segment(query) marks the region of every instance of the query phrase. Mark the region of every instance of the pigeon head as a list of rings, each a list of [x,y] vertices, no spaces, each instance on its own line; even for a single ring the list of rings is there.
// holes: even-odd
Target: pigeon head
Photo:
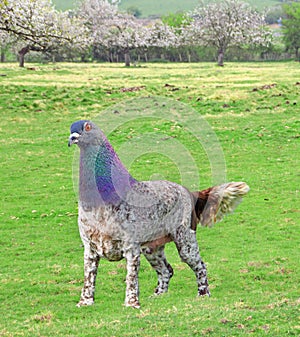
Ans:
[[[92,144],[100,143],[102,138],[101,136],[101,132],[100,130],[95,124],[88,120],[80,120],[75,122],[71,125],[70,132],[71,133],[69,139],[68,145],[69,147],[73,144],[77,144],[79,147],[83,147]]]
[[[102,203],[117,203],[123,199],[132,186],[136,181],[129,173],[119,158],[103,132],[99,129],[97,125],[88,120],[81,120],[71,124],[69,141],[68,145],[77,144],[80,149],[79,191],[81,202],[93,207]]]

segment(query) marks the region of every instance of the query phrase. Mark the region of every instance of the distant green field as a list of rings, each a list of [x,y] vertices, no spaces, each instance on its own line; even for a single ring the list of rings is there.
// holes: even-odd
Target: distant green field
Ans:
[[[141,10],[142,16],[146,17],[150,15],[165,15],[171,13],[175,13],[179,11],[188,11],[193,9],[199,4],[199,0],[184,0],[186,1],[178,0],[165,0],[167,1],[155,0],[150,1],[142,0],[122,0],[120,4],[120,9],[126,9],[130,7],[135,7]],[[249,3],[254,7],[260,9],[260,10],[265,8],[280,4],[282,2],[279,0],[244,0]],[[68,9],[73,8],[77,2],[76,0],[52,0],[58,9],[64,10]]]
[[[52,0],[53,4],[55,4],[56,8],[60,10],[66,10],[75,8],[75,7],[78,2],[77,0]]]
[[[120,5],[120,9],[121,8],[125,9],[133,6],[138,8],[142,11],[142,16],[157,15],[165,15],[171,13],[175,13],[179,11],[187,11],[192,10],[199,4],[199,0],[184,0],[186,1],[178,0],[166,0],[168,1],[154,0],[150,1],[144,0],[122,0]],[[252,5],[252,6],[261,10],[268,7],[280,4],[279,0],[248,0],[244,1],[247,2]]]
[[[255,336],[299,336],[299,237],[300,193],[299,189],[300,145],[300,72],[299,63],[293,62],[267,63],[228,63],[221,68],[212,63],[184,64],[144,64],[129,69],[119,64],[31,64],[29,69],[21,69],[15,64],[0,64],[0,152],[1,156],[0,175],[0,298],[1,304],[0,337],[36,336],[77,337],[126,337]],[[166,246],[166,254],[175,271],[168,294],[158,297],[152,296],[157,281],[155,273],[145,259],[141,260],[140,281],[141,311],[123,307],[125,288],[125,262],[101,261],[97,282],[95,303],[92,307],[76,308],[83,282],[83,251],[77,227],[77,199],[72,180],[72,165],[75,148],[67,148],[70,124],[79,119],[93,119],[100,114],[99,127],[108,127],[101,119],[104,110],[109,110],[109,122],[116,126],[108,135],[119,154],[125,147],[129,156],[136,156],[136,147],[128,147],[133,138],[141,143],[150,135],[159,135],[130,166],[130,172],[138,179],[160,176],[178,183],[187,172],[173,161],[183,153],[182,148],[188,150],[198,167],[200,182],[196,187],[207,188],[212,182],[211,161],[191,133],[197,123],[193,122],[184,128],[181,121],[187,117],[179,104],[184,104],[194,111],[195,122],[203,115],[216,135],[223,152],[226,165],[227,181],[246,181],[252,189],[233,214],[211,228],[198,228],[197,235],[202,256],[207,265],[212,298],[196,298],[197,287],[193,273],[179,258],[175,246],[171,243]],[[171,103],[168,120],[144,118],[145,104],[131,103],[135,118],[117,127],[117,118],[122,115],[115,105],[129,99],[156,96]],[[150,150],[160,142],[167,151],[169,144],[178,144],[175,152],[152,154]],[[203,145],[210,141],[209,137],[203,137]]]

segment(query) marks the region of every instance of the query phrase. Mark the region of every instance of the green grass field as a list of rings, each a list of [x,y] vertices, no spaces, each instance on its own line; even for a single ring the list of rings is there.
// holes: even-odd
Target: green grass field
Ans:
[[[300,68],[297,62],[276,63],[229,63],[221,69],[212,63],[186,64],[144,64],[139,67],[126,68],[119,64],[35,64],[23,69],[14,64],[0,64],[1,163],[0,170],[1,199],[0,220],[0,297],[1,303],[0,336],[92,336],[216,336],[299,336],[299,262],[300,174],[299,170],[300,136]],[[156,284],[156,274],[143,258],[140,271],[141,311],[123,307],[125,291],[125,262],[101,262],[97,283],[95,305],[84,308],[76,308],[83,282],[83,251],[77,227],[77,200],[72,181],[72,163],[75,149],[67,147],[70,123],[81,118],[94,118],[104,110],[115,111],[114,105],[130,98],[159,96],[172,102],[184,103],[207,120],[220,142],[226,163],[228,181],[246,181],[252,189],[237,211],[212,228],[198,228],[197,234],[202,256],[207,265],[212,298],[196,298],[196,280],[190,269],[181,262],[172,243],[167,246],[166,254],[175,271],[168,293],[160,297],[151,297]],[[144,106],[137,106],[136,119],[122,125],[109,137],[118,150],[132,137],[142,137],[150,130],[159,131],[188,149],[199,166],[202,189],[211,184],[210,164],[197,142],[189,141],[189,132],[180,127],[181,113],[176,110],[167,122],[142,118]],[[141,180],[158,173],[170,180],[179,181],[178,167],[172,163],[172,152],[168,158],[150,154],[141,155],[131,166],[131,173]],[[111,113],[111,123],[118,117]]]
[[[75,0],[53,0],[52,2],[56,7],[57,9],[62,10],[67,10],[71,9],[76,8],[77,1]]]
[[[188,0],[184,1],[178,0],[168,0],[163,2],[159,0],[146,1],[144,0],[122,0],[119,6],[122,9],[126,9],[130,7],[135,7],[141,10],[142,16],[146,17],[150,15],[165,15],[182,11],[190,11],[199,5],[199,0]],[[280,0],[244,0],[244,2],[249,3],[253,8],[257,8],[258,10],[262,10],[269,7],[280,5]],[[206,1],[209,3],[214,1]]]
[[[142,0],[122,0],[119,6],[121,9],[125,10],[131,7],[135,7],[141,10],[143,18],[152,15],[166,15],[171,13],[175,13],[181,11],[187,11],[192,10],[199,4],[199,0],[188,0],[184,1],[178,0],[169,0],[163,2],[159,0],[146,1]],[[244,0],[252,6],[261,10],[270,7],[278,5],[281,3],[280,0]],[[73,9],[76,5],[76,0],[52,0],[58,9],[62,10]]]

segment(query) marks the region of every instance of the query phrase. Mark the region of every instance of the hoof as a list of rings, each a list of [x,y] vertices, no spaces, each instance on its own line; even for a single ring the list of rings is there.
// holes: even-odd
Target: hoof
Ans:
[[[127,302],[126,300],[125,305],[127,307],[131,307],[135,309],[140,309],[140,304],[138,300],[131,300],[133,301],[129,301]]]
[[[206,289],[200,289],[198,292],[198,296],[206,296],[210,297],[211,296],[210,292],[208,288],[204,288]]]
[[[169,289],[166,289],[156,288],[154,292],[154,296],[159,296],[169,291],[167,290]]]
[[[93,299],[79,299],[81,300],[77,303],[76,307],[88,306],[93,305],[94,301]]]

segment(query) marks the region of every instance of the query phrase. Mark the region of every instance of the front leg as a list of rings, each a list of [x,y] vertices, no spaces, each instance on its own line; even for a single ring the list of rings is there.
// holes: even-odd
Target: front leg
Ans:
[[[94,302],[95,283],[96,281],[97,271],[99,263],[100,258],[98,254],[92,250],[90,246],[86,246],[84,252],[84,285],[82,289],[80,300],[77,305],[77,307],[88,305],[92,305]]]
[[[140,308],[139,299],[138,300],[139,295],[138,272],[139,272],[140,262],[140,253],[139,249],[130,248],[124,255],[127,261],[127,265],[126,286],[126,291],[125,306],[127,306],[135,308]]]

